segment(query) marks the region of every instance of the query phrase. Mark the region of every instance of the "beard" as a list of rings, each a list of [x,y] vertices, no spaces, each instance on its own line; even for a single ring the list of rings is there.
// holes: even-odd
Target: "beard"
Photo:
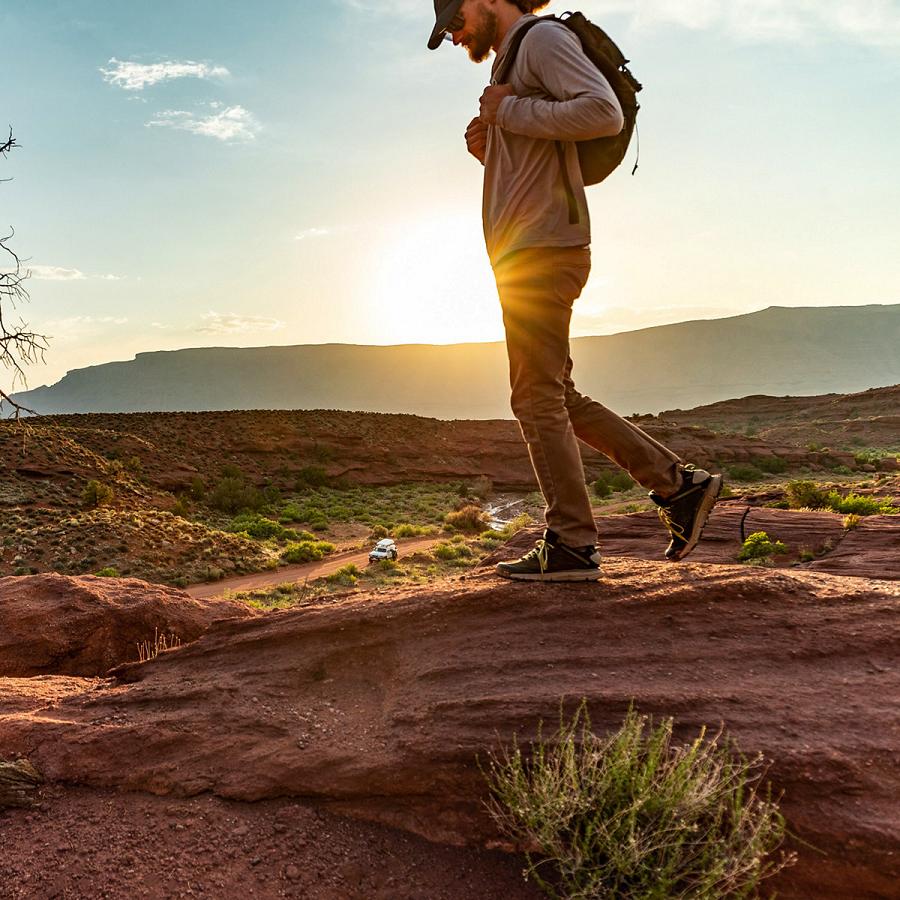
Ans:
[[[493,47],[498,30],[498,21],[496,13],[489,9],[479,8],[479,19],[473,34],[466,43],[468,54],[473,62],[480,63],[486,60]]]

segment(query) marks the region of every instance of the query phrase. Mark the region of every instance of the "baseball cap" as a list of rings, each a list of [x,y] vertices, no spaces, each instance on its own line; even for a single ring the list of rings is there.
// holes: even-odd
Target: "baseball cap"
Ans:
[[[436,49],[442,42],[446,28],[453,19],[463,4],[463,0],[434,0],[435,13],[436,23],[428,43],[428,48],[432,50]]]

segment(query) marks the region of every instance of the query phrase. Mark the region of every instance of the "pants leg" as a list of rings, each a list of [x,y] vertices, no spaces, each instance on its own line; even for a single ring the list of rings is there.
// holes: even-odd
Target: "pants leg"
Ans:
[[[564,377],[566,408],[577,438],[604,454],[628,472],[637,483],[664,496],[674,493],[680,486],[678,467],[682,461],[678,456],[634,424],[621,417],[598,402],[577,392],[571,376],[572,360],[568,357]]]
[[[546,506],[545,516],[548,527],[557,533],[563,542],[572,546],[583,546],[597,542],[597,532],[585,483],[583,467],[575,433],[565,405],[566,392],[565,381],[569,349],[569,326],[573,302],[580,294],[590,271],[590,251],[580,248],[535,248],[515,252],[497,263],[495,273],[504,321],[509,362],[512,410],[519,423]]]
[[[574,547],[595,543],[597,535],[587,491],[577,438],[599,450],[631,474],[638,483],[665,496],[677,490],[679,457],[633,424],[575,389],[569,346],[569,328],[573,303],[582,291],[590,270],[590,250],[583,248],[533,248],[513,253],[496,264],[495,275],[503,314],[510,371],[511,407],[519,423],[545,501],[547,525],[566,543]]]

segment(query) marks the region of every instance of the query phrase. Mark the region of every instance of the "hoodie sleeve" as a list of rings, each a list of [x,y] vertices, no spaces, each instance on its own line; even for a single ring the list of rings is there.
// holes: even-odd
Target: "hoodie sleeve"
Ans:
[[[533,27],[522,42],[516,62],[517,76],[536,92],[555,99],[545,99],[539,96],[513,96],[504,98],[498,109],[497,124],[505,131],[537,139],[568,141],[578,141],[619,134],[625,124],[620,104],[608,81],[583,52],[578,37],[562,24],[548,23]]]

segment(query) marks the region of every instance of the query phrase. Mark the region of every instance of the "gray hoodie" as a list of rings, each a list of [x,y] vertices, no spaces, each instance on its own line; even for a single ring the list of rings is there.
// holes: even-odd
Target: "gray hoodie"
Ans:
[[[587,246],[590,242],[590,224],[575,141],[620,133],[623,123],[622,109],[608,81],[583,53],[578,37],[561,23],[549,22],[533,27],[522,41],[513,67],[506,79],[517,95],[504,98],[498,110],[497,125],[489,127],[484,172],[483,221],[487,251],[493,265],[511,251],[531,247]],[[555,143],[564,140],[567,168],[579,211],[579,222],[570,225],[567,199]],[[534,16],[528,14],[515,22],[505,37],[493,65],[492,77],[498,72],[515,31]]]

